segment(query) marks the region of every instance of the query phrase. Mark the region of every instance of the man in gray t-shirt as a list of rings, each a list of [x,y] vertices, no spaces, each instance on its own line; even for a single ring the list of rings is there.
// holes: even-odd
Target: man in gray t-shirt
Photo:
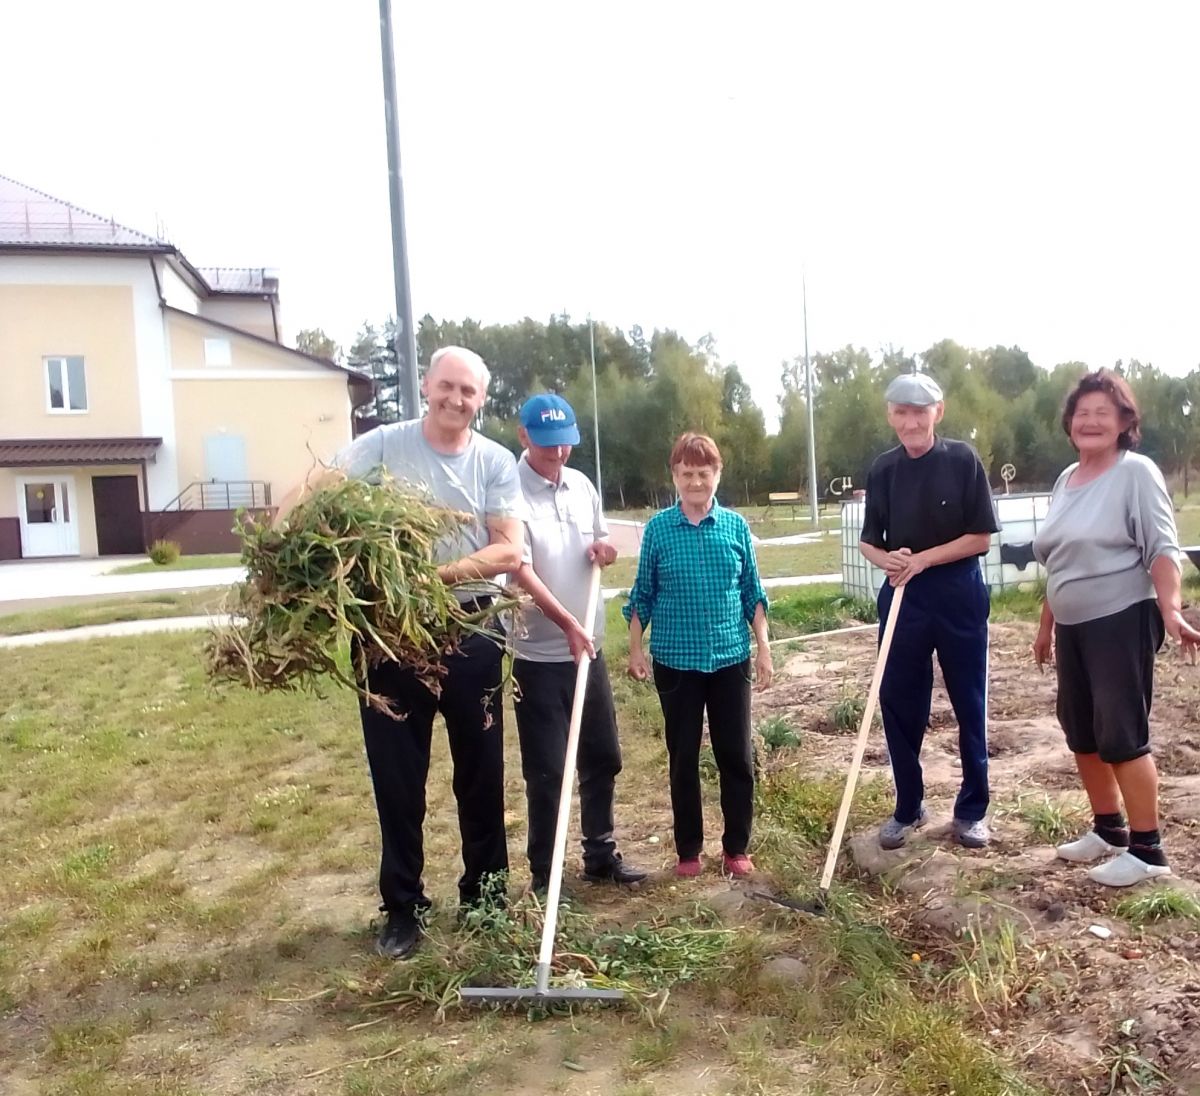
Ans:
[[[575,414],[568,402],[554,394],[530,397],[520,412],[519,438],[525,449],[517,468],[525,503],[526,551],[517,579],[535,601],[515,631],[513,672],[518,694],[515,708],[529,816],[527,848],[534,891],[548,886],[578,658],[594,656],[585,694],[577,763],[579,778],[584,877],[592,882],[639,883],[647,874],[623,862],[614,841],[614,785],[622,763],[610,683],[599,641],[603,638],[604,604],[599,605],[593,622],[580,622],[586,611],[593,565],[608,566],[616,557],[597,491],[585,475],[566,466],[573,446],[580,441]]]
[[[430,905],[423,888],[423,827],[433,719],[439,710],[445,719],[453,765],[453,789],[457,800],[464,870],[458,884],[463,907],[504,900],[508,865],[503,800],[502,646],[497,639],[473,635],[445,660],[439,693],[432,692],[406,666],[386,661],[368,671],[368,687],[408,715],[402,722],[359,704],[382,836],[380,888],[386,919],[376,946],[382,955],[401,959],[415,950],[420,938],[419,914]],[[435,555],[442,579],[449,584],[493,581],[521,566],[521,500],[514,457],[501,446],[473,431],[471,424],[484,403],[489,374],[482,360],[471,351],[451,346],[435,352],[421,388],[428,407],[423,419],[378,427],[354,441],[335,457],[335,467],[347,476],[371,479],[382,466],[397,479],[425,489],[435,501],[473,517],[455,538],[438,545]],[[458,594],[466,604],[485,602],[491,595],[468,588]]]

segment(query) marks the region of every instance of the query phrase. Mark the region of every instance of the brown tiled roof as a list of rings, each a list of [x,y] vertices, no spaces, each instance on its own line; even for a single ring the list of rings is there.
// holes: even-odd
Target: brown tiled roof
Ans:
[[[0,246],[56,247],[159,251],[170,250],[170,244],[27,186],[4,176],[0,176]]]
[[[162,445],[162,439],[157,437],[125,437],[119,438],[41,439],[0,439],[0,467],[78,465],[92,465],[146,461],[154,461],[156,450]]]

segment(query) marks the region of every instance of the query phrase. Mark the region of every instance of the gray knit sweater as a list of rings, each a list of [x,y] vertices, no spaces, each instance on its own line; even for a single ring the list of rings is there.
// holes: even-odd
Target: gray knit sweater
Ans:
[[[1077,464],[1072,464],[1060,475],[1054,487],[1048,514],[1035,535],[1034,553],[1047,570],[1047,599],[1057,623],[1071,625],[1114,614],[1138,602],[1156,597],[1148,570],[1156,558],[1167,555],[1180,567],[1180,554],[1172,503],[1160,470],[1149,458],[1124,450],[1113,467],[1080,488],[1066,485]]]

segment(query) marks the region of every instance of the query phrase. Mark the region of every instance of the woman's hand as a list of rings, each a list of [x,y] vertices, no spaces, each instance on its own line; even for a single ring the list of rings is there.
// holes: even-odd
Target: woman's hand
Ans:
[[[773,679],[773,660],[770,648],[764,644],[760,644],[757,648],[755,660],[755,689],[760,692],[769,687]]]
[[[1047,664],[1054,666],[1054,636],[1052,628],[1040,628],[1032,645],[1032,651],[1035,662],[1043,673]]]
[[[1197,661],[1197,652],[1200,647],[1200,632],[1189,624],[1183,616],[1182,611],[1177,608],[1163,614],[1164,626],[1167,633],[1173,641],[1179,644],[1185,657],[1190,664],[1195,665]]]
[[[640,681],[648,680],[650,676],[650,668],[644,650],[639,646],[630,648],[628,666],[628,673],[634,679]]]

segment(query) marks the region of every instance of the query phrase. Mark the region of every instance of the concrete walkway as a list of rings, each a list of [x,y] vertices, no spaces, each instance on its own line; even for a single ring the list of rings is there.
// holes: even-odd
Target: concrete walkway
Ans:
[[[112,570],[131,563],[147,562],[145,556],[130,557],[107,557],[103,559],[40,561],[35,560],[0,563],[0,604],[85,597],[119,596],[139,593],[189,590],[228,586],[245,578],[242,567],[183,570],[168,570],[122,575],[110,574]]]
[[[53,643],[202,629],[223,618],[204,615],[129,621],[13,636],[0,637],[0,650]],[[764,588],[774,588],[808,585],[841,581],[841,574],[782,577],[762,580]],[[603,589],[602,594],[606,601],[625,593],[625,587]]]
[[[164,618],[117,622],[106,624],[20,635],[0,637],[0,649],[20,648],[60,642],[122,637],[136,635],[196,630],[208,627],[218,619],[210,616],[188,616],[186,617]]]

